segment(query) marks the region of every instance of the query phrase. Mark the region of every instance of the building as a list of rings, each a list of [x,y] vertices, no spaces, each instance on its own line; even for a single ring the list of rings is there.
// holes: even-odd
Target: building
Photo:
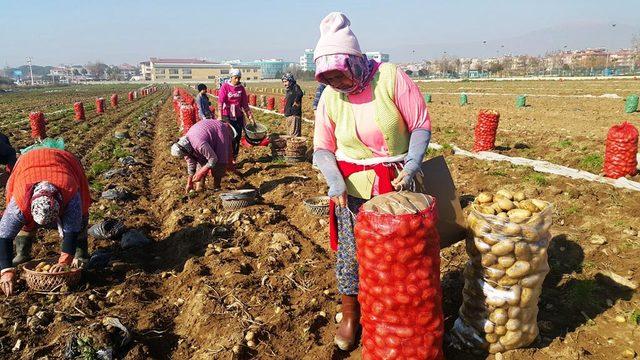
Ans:
[[[141,63],[141,73],[145,76],[145,80],[157,82],[187,81],[216,82],[221,78],[227,78],[231,69],[236,68],[240,69],[243,74],[243,80],[258,80],[262,79],[262,71],[259,65],[231,64],[225,64],[196,59],[169,59],[151,58],[148,63]],[[149,79],[145,74],[149,72]]]
[[[314,54],[314,50],[312,49],[305,49],[304,53],[301,57],[300,55],[300,60],[299,64],[302,70],[305,71],[315,71]]]
[[[243,62],[239,60],[226,61],[224,62],[234,66],[238,65],[251,66],[257,66],[261,68],[262,74],[262,79],[279,79],[282,75],[288,71],[290,66],[294,65],[294,63],[285,61],[281,59],[262,59],[249,62]]]
[[[611,67],[622,67],[626,68],[635,69],[640,61],[640,54],[636,53],[633,49],[622,49],[617,51],[610,54],[610,60]]]
[[[262,72],[263,79],[278,79],[285,73],[286,73],[293,64],[292,62],[283,61],[282,59],[261,59],[248,64],[258,65],[261,68]]]
[[[389,54],[378,52],[366,52],[365,55],[366,55],[368,59],[372,59],[377,61],[378,62],[382,63],[389,62]]]
[[[143,80],[150,81],[151,79],[151,74],[152,72],[150,62],[146,61],[148,62],[142,62],[140,63],[141,73]]]
[[[134,66],[126,63],[121,65],[117,66],[118,70],[119,70],[121,75],[124,80],[128,80],[137,75],[137,68]]]

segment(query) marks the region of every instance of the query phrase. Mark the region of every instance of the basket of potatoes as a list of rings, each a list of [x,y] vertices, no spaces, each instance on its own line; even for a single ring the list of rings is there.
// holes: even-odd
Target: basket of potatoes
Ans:
[[[23,276],[29,288],[34,291],[41,293],[62,293],[66,292],[71,288],[79,283],[81,279],[81,269],[71,267],[66,264],[63,271],[54,273],[50,272],[52,266],[50,262],[36,260],[27,263],[23,265],[24,274]]]
[[[470,259],[463,272],[465,283],[463,290],[463,303],[459,311],[459,316],[454,325],[453,334],[457,344],[468,348],[497,353],[526,346],[533,342],[538,335],[537,318],[539,297],[544,279],[549,270],[547,251],[551,236],[549,230],[552,223],[553,206],[549,202],[527,197],[524,193],[500,190],[496,194],[482,193],[478,195],[470,208],[467,218],[470,230],[466,243],[466,248]]]

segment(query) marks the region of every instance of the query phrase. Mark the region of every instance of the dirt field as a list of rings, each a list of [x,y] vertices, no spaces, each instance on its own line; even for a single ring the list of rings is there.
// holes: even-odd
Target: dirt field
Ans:
[[[110,217],[123,219],[128,227],[139,230],[154,241],[143,247],[124,250],[111,241],[90,241],[91,249],[110,254],[107,267],[86,272],[82,287],[68,295],[42,295],[29,292],[21,281],[16,296],[0,301],[0,359],[64,359],[65,348],[74,336],[91,343],[84,349],[94,357],[92,350],[110,346],[121,359],[360,359],[359,349],[347,355],[333,347],[334,317],[339,310],[326,219],[308,214],[301,201],[327,192],[325,183],[310,163],[288,164],[272,158],[269,148],[241,149],[237,171],[223,179],[224,189],[255,188],[263,195],[259,204],[236,212],[223,210],[217,193],[209,190],[192,197],[184,196],[185,164],[169,155],[169,146],[179,135],[168,89],[162,88],[156,93],[78,124],[68,114],[54,122],[54,134],[64,136],[70,150],[81,158],[90,179],[94,204],[91,209],[91,223]],[[600,271],[609,270],[640,284],[640,218],[640,194],[603,185],[537,173],[528,168],[479,161],[454,155],[446,148],[427,156],[445,155],[464,206],[481,191],[530,189],[555,205],[553,235],[549,252],[551,271],[544,284],[538,318],[541,336],[530,348],[503,353],[503,359],[616,359],[640,353],[640,295],[603,281]],[[623,114],[622,99],[529,97],[530,108],[514,109],[515,96],[470,95],[468,107],[457,106],[457,95],[435,95],[439,92],[494,92],[538,94],[615,93],[625,97],[639,82],[565,82],[483,83],[421,83],[423,90],[434,93],[430,106],[435,142],[470,148],[475,115],[480,108],[493,107],[502,113],[498,142],[506,154],[547,160],[598,172],[592,154],[603,154],[603,140],[609,125],[626,119],[638,126],[639,114]],[[468,259],[463,242],[441,249],[441,272],[447,330],[454,324],[461,301],[463,281],[460,272]],[[59,250],[59,240],[54,231],[42,231],[33,253],[40,258],[54,256]],[[257,121],[267,124],[272,132],[285,132],[283,117],[255,112]],[[100,200],[100,192],[115,187],[125,188],[131,195],[127,201]],[[132,341],[121,347],[122,332],[102,322],[113,316],[131,331]],[[445,345],[448,359],[482,359],[488,357],[462,353]],[[22,146],[30,144],[27,131],[12,131],[12,140]],[[311,85],[305,83],[305,116],[310,117]],[[126,130],[131,138],[119,140],[112,137],[115,130]],[[119,159],[131,155],[137,163],[125,167]],[[124,172],[105,179],[105,171],[122,168]],[[304,124],[304,135],[313,135],[311,125]],[[605,237],[605,243],[592,241],[595,234]],[[35,94],[22,94],[25,104]]]

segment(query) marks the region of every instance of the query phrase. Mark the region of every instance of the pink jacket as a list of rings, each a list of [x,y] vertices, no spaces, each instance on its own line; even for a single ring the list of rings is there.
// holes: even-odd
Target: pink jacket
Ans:
[[[245,89],[243,85],[232,86],[229,82],[224,82],[219,91],[218,102],[221,116],[240,117],[242,116],[242,109],[244,109],[247,114],[251,114],[251,110],[248,103],[248,97]]]

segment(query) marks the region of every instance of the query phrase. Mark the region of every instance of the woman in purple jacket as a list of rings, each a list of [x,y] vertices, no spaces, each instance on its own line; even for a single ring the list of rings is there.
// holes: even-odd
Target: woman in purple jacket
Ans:
[[[212,119],[206,119],[198,122],[191,127],[186,134],[171,146],[171,154],[176,157],[182,157],[186,160],[188,176],[187,183],[185,189],[186,193],[194,189],[194,182],[196,191],[204,190],[204,182],[206,175],[212,172],[214,180],[214,189],[220,188],[221,181],[226,169],[232,162],[232,157],[231,148],[232,140],[231,130],[228,125],[218,120]]]

